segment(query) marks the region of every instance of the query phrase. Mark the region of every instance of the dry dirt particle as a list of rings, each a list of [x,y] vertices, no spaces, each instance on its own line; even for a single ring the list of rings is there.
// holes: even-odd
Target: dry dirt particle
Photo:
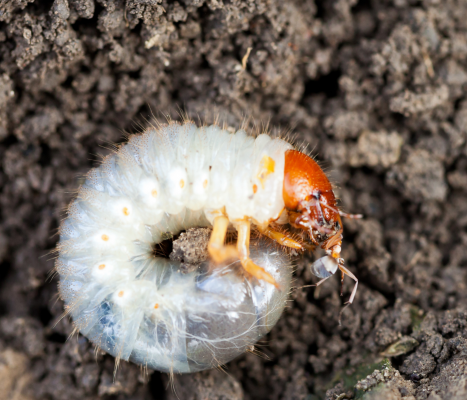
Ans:
[[[447,186],[445,176],[445,170],[443,164],[431,154],[425,150],[415,150],[410,152],[405,162],[393,166],[387,174],[387,183],[399,189],[407,199],[414,201],[431,200],[443,201],[447,195]]]
[[[28,357],[24,354],[8,349],[5,350],[0,352],[0,400],[30,400],[34,397],[28,395],[30,387],[30,382],[33,378],[29,372],[30,367]]]

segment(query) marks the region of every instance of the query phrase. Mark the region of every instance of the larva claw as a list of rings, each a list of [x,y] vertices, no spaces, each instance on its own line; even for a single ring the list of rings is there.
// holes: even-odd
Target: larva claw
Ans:
[[[273,285],[281,292],[281,287],[275,280],[272,275],[267,272],[261,267],[255,264],[250,258],[241,260],[241,263],[245,271],[251,275],[259,280],[263,280]]]

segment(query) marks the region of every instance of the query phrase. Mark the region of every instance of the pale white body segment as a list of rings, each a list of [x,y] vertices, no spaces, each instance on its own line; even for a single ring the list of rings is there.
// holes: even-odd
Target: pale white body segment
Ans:
[[[114,154],[106,158],[101,166],[90,171],[61,228],[56,267],[60,277],[60,293],[79,331],[104,350],[120,359],[130,360],[153,369],[170,372],[186,373],[216,367],[239,355],[268,332],[277,321],[284,307],[291,278],[291,264],[287,255],[271,247],[263,240],[252,242],[249,257],[273,277],[282,291],[262,280],[248,279],[239,272],[240,261],[218,263],[206,262],[193,272],[181,273],[179,263],[154,255],[154,246],[188,228],[210,226],[221,212],[233,225],[246,219],[260,225],[279,219],[284,208],[282,196],[285,152],[293,147],[288,143],[263,134],[253,138],[241,130],[231,134],[217,126],[198,127],[192,123],[171,123],[134,136]]]

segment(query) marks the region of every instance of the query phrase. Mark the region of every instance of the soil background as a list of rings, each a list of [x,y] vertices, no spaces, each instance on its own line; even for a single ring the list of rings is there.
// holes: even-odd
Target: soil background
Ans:
[[[467,399],[467,27],[467,2],[463,0],[259,0],[125,0],[0,0],[0,399],[134,399],[328,399],[360,397],[379,399]],[[228,364],[225,372],[214,371],[175,378],[175,391],[164,373],[143,373],[136,365],[123,363],[113,381],[114,359],[98,352],[81,336],[66,340],[73,330],[69,319],[59,320],[63,305],[57,300],[56,277],[48,278],[54,264],[50,252],[58,241],[55,233],[82,175],[110,151],[109,144],[124,141],[123,131],[134,132],[147,116],[177,115],[180,109],[197,119],[210,122],[217,114],[229,126],[238,127],[246,117],[282,131],[293,130],[299,143],[307,143],[332,176],[345,211],[364,214],[364,220],[345,222],[343,253],[349,268],[361,279],[355,303],[345,311],[339,327],[339,312],[353,285],[346,280],[344,298],[339,297],[339,277],[330,279],[317,294],[312,288],[293,290],[289,307],[260,349],[264,357],[247,354]],[[390,374],[373,374],[356,386],[345,382],[361,366],[380,361],[382,352],[391,358]],[[312,254],[297,262],[296,287],[317,282],[307,268],[313,260]],[[364,390],[384,386],[380,392]]]

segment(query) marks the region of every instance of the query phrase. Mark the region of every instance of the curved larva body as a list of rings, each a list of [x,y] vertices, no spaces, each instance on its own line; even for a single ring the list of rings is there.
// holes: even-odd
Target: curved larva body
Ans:
[[[262,280],[245,278],[238,270],[241,262],[217,263],[206,262],[193,272],[181,273],[179,263],[154,256],[154,245],[188,228],[211,226],[220,209],[233,224],[246,218],[259,224],[279,219],[283,210],[284,153],[293,147],[288,143],[262,134],[254,139],[241,130],[232,135],[216,126],[197,128],[193,123],[173,123],[156,129],[151,129],[141,135],[135,135],[116,153],[106,158],[101,166],[90,171],[75,201],[70,205],[68,218],[61,225],[56,268],[60,276],[60,293],[79,331],[104,350],[118,358],[132,361],[160,371],[184,373],[216,367],[236,357],[270,330],[282,312],[290,286],[291,264],[286,255],[269,247],[263,239],[252,243],[249,258],[273,277],[280,290]]]

